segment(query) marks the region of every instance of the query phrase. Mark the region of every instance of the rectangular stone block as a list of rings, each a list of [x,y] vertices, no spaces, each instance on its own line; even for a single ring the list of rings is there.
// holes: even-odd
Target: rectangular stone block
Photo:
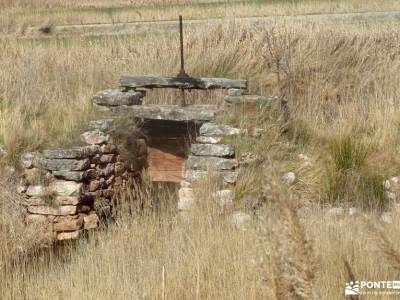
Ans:
[[[230,136],[242,134],[246,131],[244,130],[232,127],[228,125],[219,124],[213,123],[204,123],[200,128],[200,135],[205,136]]]
[[[235,154],[235,150],[233,145],[227,144],[192,144],[191,147],[191,152],[193,155],[202,156],[207,156],[226,157],[233,157]]]
[[[35,163],[38,168],[40,168],[49,170],[54,171],[82,171],[88,169],[90,166],[90,160],[88,159],[77,160],[75,159],[48,159],[44,158],[39,160]]]
[[[58,181],[54,181],[49,184],[48,189],[50,192],[55,193],[59,196],[79,196],[82,190],[83,185],[84,184],[71,181],[67,181],[59,180]]]
[[[238,163],[236,159],[231,159],[215,157],[210,157],[194,156],[192,155],[188,157],[186,164],[186,169],[199,170],[205,170],[203,171],[212,170],[232,170],[237,168],[238,167]]]
[[[90,146],[76,147],[68,149],[62,149],[44,150],[43,152],[43,156],[48,159],[74,159],[87,158],[93,156],[98,153],[100,152],[100,147],[97,145],[92,145]]]
[[[94,229],[98,227],[100,222],[99,217],[98,218],[97,214],[91,214],[84,217],[84,229],[88,230],[90,229]]]
[[[108,90],[101,91],[96,94],[94,98],[94,102],[98,105],[103,106],[112,106],[133,105],[141,105],[141,98],[143,97],[143,93],[139,92],[131,91],[123,92],[119,90],[107,89]]]
[[[72,205],[76,205],[80,203],[80,199],[81,198],[77,197],[56,196],[55,195],[54,199],[51,199],[51,205],[53,206]],[[48,201],[50,201],[43,198],[37,197],[33,197],[31,198],[27,198],[25,201],[26,204],[30,206],[45,206],[49,204]]]
[[[67,231],[75,231],[81,229],[83,225],[83,217],[79,216],[63,216],[61,217],[57,217],[53,225],[53,230],[58,232]]]
[[[77,206],[69,205],[65,206],[61,206],[57,207],[49,206],[29,206],[28,208],[28,212],[32,214],[51,215],[58,216],[73,215],[77,213]]]
[[[196,138],[196,142],[198,143],[209,144],[217,144],[221,142],[222,141],[222,137],[217,137],[199,136]]]
[[[65,240],[69,240],[78,239],[80,235],[80,230],[76,231],[66,232],[61,232],[57,234],[57,240],[61,240],[59,241]]]

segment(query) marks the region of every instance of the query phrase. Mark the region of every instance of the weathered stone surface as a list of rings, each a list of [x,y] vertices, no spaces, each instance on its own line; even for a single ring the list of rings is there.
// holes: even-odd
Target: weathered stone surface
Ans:
[[[110,141],[110,135],[101,131],[89,131],[82,134],[81,137],[82,142],[92,145],[98,145],[102,144],[107,143]]]
[[[21,155],[21,166],[26,169],[33,168],[34,164],[34,162],[37,158],[39,155],[38,153],[30,152],[29,153],[25,153]]]
[[[27,188],[26,193],[26,195],[32,197],[41,197],[46,195],[47,192],[48,194],[47,188],[42,185],[31,185]]]
[[[295,182],[297,178],[296,179],[296,174],[293,172],[288,172],[284,174],[283,173],[282,180],[288,185],[293,185]]]
[[[61,241],[64,240],[69,240],[78,239],[80,235],[80,230],[76,231],[66,232],[61,232],[57,234],[57,240]]]
[[[100,149],[101,153],[106,154],[116,153],[117,151],[117,147],[113,144],[103,144]]]
[[[60,206],[56,207],[50,206],[29,206],[28,208],[28,212],[32,214],[51,215],[58,216],[73,215],[77,213],[77,206],[69,205],[65,205],[67,206]]]
[[[83,159],[79,160],[73,159],[47,159],[43,158],[34,162],[36,168],[37,167],[41,169],[44,169],[54,171],[82,171],[88,169],[90,166],[90,160],[88,159]]]
[[[0,144],[0,159],[6,157],[8,153],[7,152],[4,145]]]
[[[234,169],[238,167],[238,163],[236,159],[231,159],[215,157],[206,157],[196,156],[190,155],[187,160],[186,165],[187,169],[198,170],[230,170]]]
[[[225,190],[221,190],[214,193],[213,195],[218,205],[223,208],[227,207],[232,205],[235,198],[235,192],[231,190],[227,189]]]
[[[229,136],[241,134],[245,132],[244,130],[236,128],[226,125],[211,123],[204,123],[200,128],[200,135],[205,136]]]
[[[59,196],[53,196],[55,197],[51,199],[52,205],[53,206],[72,205],[76,205],[80,203],[80,198],[76,196],[75,197]],[[31,198],[27,198],[25,201],[27,205],[34,206],[44,206],[48,205],[48,200],[38,197],[33,197]]]
[[[133,105],[141,105],[141,99],[144,95],[140,92],[133,91],[129,91],[123,92],[119,90],[107,89],[108,90],[101,91],[96,94],[93,99],[96,104],[102,106],[110,106]]]
[[[83,225],[83,218],[79,216],[63,216],[57,218],[53,226],[53,230],[58,232],[67,231],[75,231],[81,229]]]
[[[234,224],[237,228],[241,228],[249,224],[251,220],[251,216],[249,214],[242,212],[235,212],[232,216],[231,222],[232,222],[233,226]]]
[[[209,121],[214,120],[218,111],[217,106],[207,105],[194,105],[183,107],[172,105],[143,105],[139,106],[127,106],[115,107],[111,110],[116,113],[125,113],[130,116],[137,118],[156,120],[186,121]]]
[[[247,80],[237,80],[221,78],[190,78],[188,79],[184,78],[157,76],[151,75],[147,76],[127,75],[123,75],[120,79],[120,85],[124,87],[139,88],[141,87],[146,88],[171,88],[194,89],[229,89],[233,88],[242,89],[246,89],[247,85]]]
[[[183,188],[183,187],[179,189],[178,194],[179,198],[194,198],[194,192],[192,188]]]
[[[225,105],[229,105],[227,106],[239,104],[240,105],[270,105],[279,103],[279,97],[273,97],[254,95],[229,95],[224,98]]]
[[[87,158],[95,155],[96,154],[100,152],[100,147],[96,145],[91,145],[93,146],[73,147],[75,148],[66,149],[62,149],[44,150],[43,153],[43,157],[49,159],[72,159]]]
[[[202,156],[208,156],[227,157],[233,157],[235,154],[235,150],[233,145],[227,144],[192,144],[191,147],[191,152],[193,155]]]
[[[185,197],[183,198],[179,198],[178,205],[178,210],[182,211],[186,211],[190,210],[193,206],[195,202],[194,198],[192,197]]]
[[[90,128],[96,131],[108,132],[113,131],[116,129],[116,124],[115,120],[111,119],[101,119],[103,120],[99,120],[91,121],[89,124]]]
[[[49,223],[47,216],[43,215],[31,214],[27,214],[25,218],[25,221],[27,225],[47,225],[48,221]]]
[[[98,214],[91,214],[84,217],[84,229],[88,230],[90,229],[94,229],[98,227],[100,221],[98,216],[96,215]]]
[[[244,90],[242,89],[228,89],[228,95],[231,96],[239,96],[243,95]]]
[[[100,156],[100,163],[106,164],[114,162],[116,157],[114,154],[104,154]]]
[[[217,137],[199,136],[196,138],[196,142],[198,143],[209,144],[217,144],[221,142],[222,141],[222,137]]]
[[[72,182],[74,181],[70,181],[56,180],[58,181],[54,181],[49,184],[48,189],[50,192],[55,193],[59,196],[77,196],[81,193],[83,185],[82,183]]]
[[[237,180],[238,176],[238,172],[227,171],[223,172],[219,172],[213,171],[215,172],[211,172],[211,176],[215,176],[219,177],[226,183],[231,184],[235,184]],[[185,175],[185,180],[188,182],[192,183],[202,179],[208,176],[209,172],[200,170],[186,170]]]
[[[53,174],[56,178],[61,178],[67,180],[75,181],[79,182],[85,180],[86,178],[86,174],[88,173],[81,171],[54,171]]]

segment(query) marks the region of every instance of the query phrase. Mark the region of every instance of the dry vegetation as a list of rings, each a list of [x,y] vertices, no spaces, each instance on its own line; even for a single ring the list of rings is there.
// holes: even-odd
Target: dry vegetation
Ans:
[[[399,273],[399,216],[383,196],[382,179],[400,174],[398,154],[399,134],[400,35],[398,24],[312,26],[277,23],[269,28],[257,28],[233,22],[225,26],[206,27],[188,32],[186,41],[188,74],[244,78],[250,81],[249,93],[287,96],[291,118],[287,120],[277,113],[263,110],[250,116],[239,112],[222,118],[225,122],[244,127],[263,127],[267,133],[257,140],[246,136],[233,139],[240,155],[250,151],[258,156],[258,160],[244,169],[236,189],[237,199],[234,209],[246,209],[254,215],[254,222],[244,230],[231,225],[229,212],[222,213],[208,196],[216,187],[211,178],[202,189],[201,200],[189,219],[176,217],[174,190],[147,186],[140,192],[127,192],[123,202],[134,206],[138,198],[147,205],[145,210],[125,209],[110,228],[61,249],[35,252],[35,239],[17,221],[20,217],[17,198],[7,183],[0,185],[0,294],[6,299],[110,299],[318,299],[341,299],[344,286],[350,275],[344,264],[346,260],[357,280],[397,280]],[[97,91],[115,85],[121,73],[144,73],[173,74],[178,72],[177,37],[159,33],[127,36],[16,40],[0,40],[0,144],[5,144],[12,164],[22,151],[71,144],[89,119],[98,117],[89,103],[90,97]],[[326,216],[321,207],[330,205],[357,206],[367,211],[369,218]],[[146,97],[152,103],[175,103],[176,92],[154,92]],[[219,93],[192,93],[191,103],[222,101]],[[280,175],[287,171],[295,171],[299,178],[291,189],[280,185]],[[334,4],[350,10],[362,10],[364,1],[342,1]],[[393,224],[382,224],[378,220],[380,211],[393,209]],[[331,4],[311,2],[315,11],[328,10]],[[297,156],[305,152],[312,160],[307,166]],[[385,8],[396,7],[396,1],[380,1]],[[13,2],[21,10],[32,1]],[[103,5],[107,1],[83,1],[89,5]],[[0,2],[9,8],[11,2]]]
[[[273,16],[307,14],[359,12],[400,10],[400,3],[395,0],[371,0],[367,1],[361,0],[307,0],[299,1],[277,0],[143,0],[120,0],[112,2],[105,0],[66,1],[50,0],[1,0],[0,5],[0,33],[13,33],[24,34],[29,26],[39,26],[74,24],[121,23],[138,21],[161,20],[175,20],[178,15],[182,15],[187,19],[222,18],[249,16]]]

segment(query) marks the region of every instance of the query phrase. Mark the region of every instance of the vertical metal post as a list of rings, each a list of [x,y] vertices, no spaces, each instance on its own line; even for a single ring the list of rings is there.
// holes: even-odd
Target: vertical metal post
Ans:
[[[179,21],[180,41],[180,51],[181,67],[178,76],[178,78],[184,79],[182,78],[186,78],[190,77],[186,74],[185,70],[184,59],[184,51],[183,46],[184,48],[183,41],[183,20],[182,16],[179,16]],[[182,107],[186,106],[185,92],[184,89],[181,89],[181,101],[180,106],[182,106]]]

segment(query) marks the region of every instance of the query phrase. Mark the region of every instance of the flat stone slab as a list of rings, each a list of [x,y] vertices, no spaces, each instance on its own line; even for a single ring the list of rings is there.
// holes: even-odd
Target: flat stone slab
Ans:
[[[123,92],[119,90],[107,89],[108,90],[101,91],[96,94],[93,99],[94,103],[101,106],[110,106],[133,105],[141,105],[141,98],[143,98],[144,94],[140,92],[131,91]]]
[[[71,159],[86,158],[91,157],[99,153],[100,153],[100,147],[96,145],[91,146],[77,147],[76,147],[68,149],[62,149],[44,150],[43,152],[43,156],[48,159]]]
[[[234,184],[237,182],[238,176],[238,172],[236,171],[225,171],[219,172],[221,171],[215,171],[210,173],[206,171],[202,170],[187,170],[185,173],[185,180],[191,183],[192,183],[205,178],[206,177],[210,174],[212,176],[216,176],[223,179],[223,181],[230,184]]]
[[[129,115],[133,117],[154,120],[184,121],[210,121],[214,120],[216,116],[219,111],[217,107],[213,105],[194,105],[183,107],[172,105],[143,105],[141,106],[124,106],[114,107],[110,109],[115,113],[124,113]]]
[[[147,76],[127,75],[123,75],[120,79],[120,85],[123,87],[140,88],[169,88],[192,89],[233,89],[231,88],[240,89],[247,89],[247,80],[238,80],[222,78],[184,78],[156,76],[151,75]]]
[[[211,123],[204,123],[200,128],[200,135],[205,136],[229,136],[236,135],[244,133],[244,130],[232,127],[228,125],[219,124]]]
[[[34,163],[34,166],[40,168],[40,169],[44,169],[52,171],[82,171],[88,169],[90,165],[90,160],[86,158],[81,160],[71,159],[53,159],[39,158],[41,159],[37,159]]]
[[[235,154],[235,149],[233,145],[227,144],[192,144],[191,147],[191,152],[193,155],[200,156],[208,156],[227,157],[233,157]]]
[[[279,103],[279,97],[271,96],[272,97],[267,96],[251,95],[243,95],[233,96],[229,95],[224,97],[224,101],[226,105],[230,106],[231,105],[247,105],[245,104],[254,105],[270,105],[274,104]]]
[[[203,136],[199,136],[196,138],[196,142],[198,143],[209,144],[217,144],[221,142],[222,141],[222,137],[213,137]]]
[[[232,170],[237,168],[238,167],[238,163],[236,159],[231,159],[216,157],[212,157],[196,156],[190,155],[187,160],[186,164],[186,168],[188,169],[195,170],[205,170],[203,171],[212,170]]]

